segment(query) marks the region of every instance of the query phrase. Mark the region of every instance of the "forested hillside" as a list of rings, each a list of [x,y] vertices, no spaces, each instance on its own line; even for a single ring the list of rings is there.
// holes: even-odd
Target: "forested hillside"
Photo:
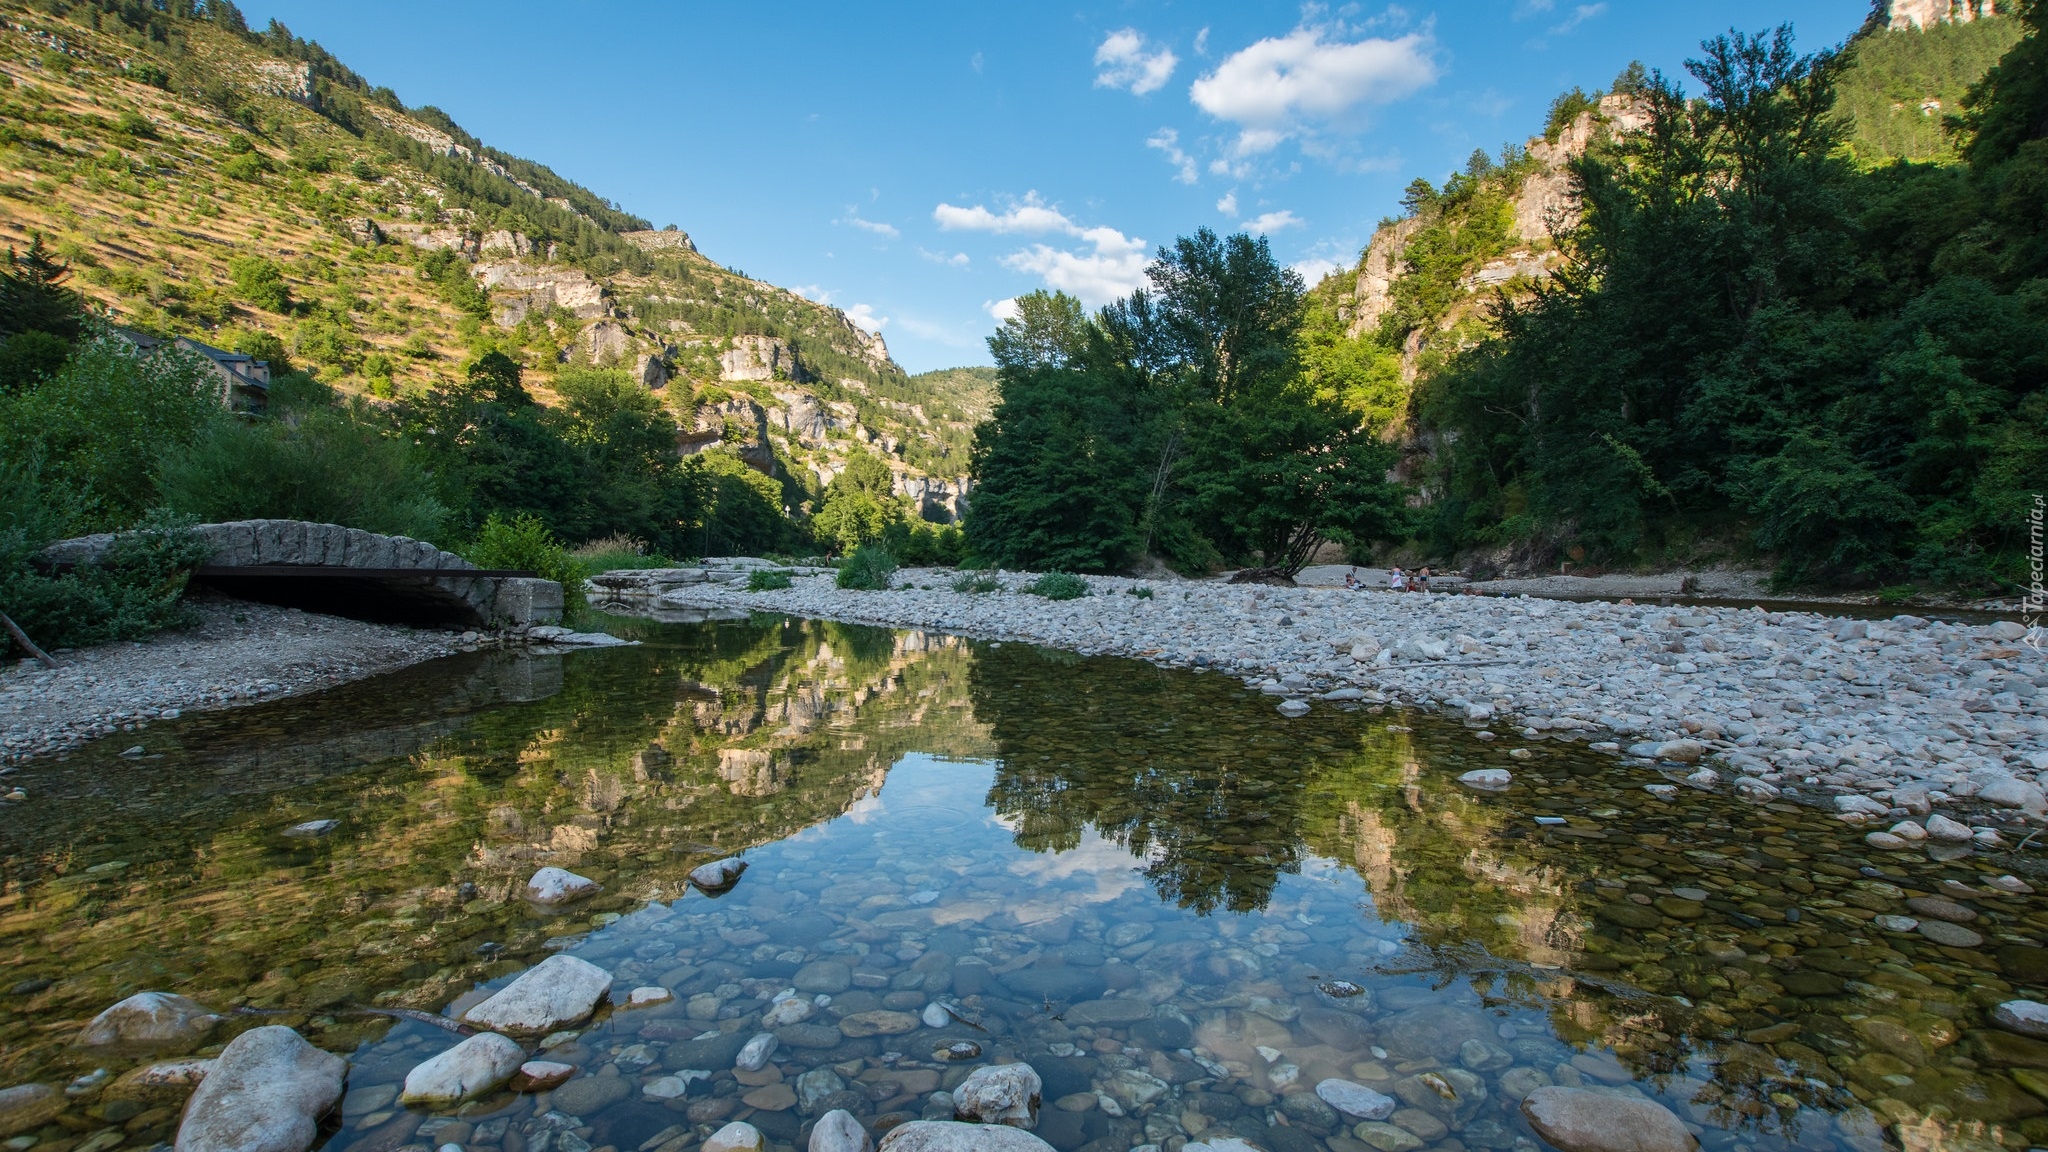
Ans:
[[[1411,554],[1526,569],[1764,560],[1791,584],[1994,590],[2023,577],[2028,486],[2043,462],[2043,304],[2037,206],[2043,202],[2039,5],[2002,18],[1889,30],[1880,15],[1840,50],[1797,55],[1786,32],[1710,40],[1682,79],[1628,70],[1604,93],[1569,92],[1555,103],[1543,136],[1496,159],[1480,154],[1439,188],[1420,180],[1353,269],[1320,284],[1303,347],[1310,363],[1340,363],[1359,404],[1401,441],[1413,508]]]
[[[462,379],[465,365],[493,350],[521,363],[541,404],[558,401],[549,379],[561,368],[619,368],[655,390],[693,448],[719,442],[760,459],[779,458],[778,477],[816,494],[858,445],[883,457],[907,480],[943,477],[955,499],[971,423],[947,392],[913,388],[880,339],[858,328],[840,311],[718,265],[672,225],[663,231],[543,166],[487,146],[435,107],[412,108],[278,23],[256,32],[227,0],[168,7],[100,0],[0,6],[0,239],[19,249],[35,234],[112,322],[155,334],[187,336],[310,371],[345,394],[395,401]]]
[[[175,541],[177,522],[273,516],[324,521],[429,539],[489,566],[539,569],[574,584],[581,571],[715,553],[829,554],[884,535],[905,558],[957,559],[963,505],[968,439],[987,387],[971,373],[912,379],[846,314],[714,263],[673,226],[660,230],[541,165],[489,148],[436,108],[414,108],[276,23],[255,32],[228,0],[170,4],[0,1],[0,353],[0,604],[45,644],[90,643],[171,623],[186,557]],[[31,563],[38,548],[63,536],[143,525],[162,527],[108,569],[52,577]]]

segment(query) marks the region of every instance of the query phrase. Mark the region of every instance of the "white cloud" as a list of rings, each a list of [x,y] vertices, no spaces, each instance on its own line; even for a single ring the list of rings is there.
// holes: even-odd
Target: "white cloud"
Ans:
[[[924,259],[931,262],[956,267],[964,267],[970,264],[970,257],[964,252],[949,254],[942,252],[936,252],[919,246],[918,253]]]
[[[834,294],[833,290],[828,290],[816,285],[797,285],[791,289],[804,298],[820,303],[829,303]]]
[[[1211,29],[1206,26],[1198,30],[1193,43],[1194,51],[1199,55],[1207,55],[1207,43]]]
[[[984,57],[982,52],[975,52],[970,59],[970,66],[975,73],[980,74],[984,71]]]
[[[858,303],[844,310],[846,316],[852,323],[871,334],[880,332],[890,322],[888,317],[876,315],[872,306],[865,303]]]
[[[1604,13],[1607,8],[1607,3],[1579,4],[1571,16],[1549,29],[1549,34],[1558,35],[1570,32],[1582,24]]]
[[[1079,230],[1074,234],[1088,243],[1089,250],[1058,249],[1042,243],[1002,258],[1005,267],[1038,275],[1048,287],[1074,295],[1090,307],[1099,307],[1125,296],[1145,283],[1144,271],[1148,261],[1145,241],[1106,226]]]
[[[1234,190],[1218,200],[1215,205],[1216,211],[1220,214],[1226,216],[1236,216],[1238,208],[1237,200]]]
[[[998,300],[985,301],[981,308],[998,322],[1006,322],[1017,317],[1020,312],[1014,296]]]
[[[1242,222],[1241,226],[1245,231],[1255,234],[1264,234],[1302,225],[1304,221],[1294,215],[1291,210],[1281,210],[1274,212],[1268,212]]]
[[[882,222],[872,221],[861,218],[857,213],[849,210],[848,214],[836,223],[847,225],[890,239],[900,238],[900,231],[892,225]]]
[[[1302,277],[1305,283],[1312,287],[1318,283],[1326,276],[1344,266],[1337,261],[1321,257],[1309,257],[1288,266]]]
[[[1145,37],[1135,29],[1127,28],[1110,34],[1097,49],[1094,59],[1098,69],[1095,86],[1126,89],[1135,95],[1145,95],[1164,86],[1178,64],[1178,57],[1164,46],[1148,52]]]
[[[1147,147],[1161,151],[1178,170],[1176,179],[1183,184],[1195,184],[1198,179],[1198,170],[1194,158],[1179,147],[1177,131],[1171,128],[1162,128],[1145,142]]]
[[[1392,102],[1435,82],[1438,70],[1430,55],[1432,40],[1416,32],[1396,39],[1375,37],[1353,42],[1329,38],[1329,29],[1304,26],[1283,37],[1263,39],[1227,57],[1211,72],[1197,79],[1189,90],[1192,101],[1211,116],[1240,126],[1235,153],[1241,157],[1270,150],[1283,140],[1322,122],[1339,120],[1363,106]]]
[[[1046,205],[1034,190],[1001,213],[995,213],[978,204],[968,209],[941,202],[933,211],[933,217],[943,231],[983,231],[1001,234],[1058,232],[1073,234],[1077,230],[1070,220],[1057,210]]]

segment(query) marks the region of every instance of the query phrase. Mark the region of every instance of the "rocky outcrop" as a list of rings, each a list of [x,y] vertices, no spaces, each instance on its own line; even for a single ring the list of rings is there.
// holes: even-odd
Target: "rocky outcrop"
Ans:
[[[393,222],[380,226],[388,236],[408,243],[423,250],[453,250],[460,254],[474,257],[477,252],[476,239],[463,228],[450,225],[434,226],[403,222]]]
[[[1988,18],[1998,15],[1996,0],[1891,0],[1887,6],[1887,25],[1892,30],[1916,29],[1921,30],[1940,23],[1968,23],[1980,18]]]
[[[1349,308],[1347,335],[1355,338],[1376,329],[1384,316],[1392,307],[1391,290],[1394,280],[1402,273],[1406,245],[1422,225],[1419,219],[1411,217],[1384,225],[1375,232],[1361,260],[1351,303],[1341,306]]]
[[[289,1027],[271,1025],[244,1032],[227,1045],[188,1102],[175,1141],[176,1152],[304,1152],[316,1138],[319,1121],[341,1097],[347,1060],[313,1047]]]
[[[516,261],[480,262],[473,270],[481,285],[492,294],[494,320],[503,327],[515,326],[530,313],[556,307],[564,308],[579,319],[594,319],[611,316],[613,310],[609,290],[579,269],[533,265]]]
[[[632,338],[626,327],[615,320],[598,320],[582,333],[583,349],[593,364],[614,364],[630,353],[633,347]]]
[[[250,66],[250,86],[259,92],[281,97],[310,107],[314,102],[311,64],[303,62],[268,60],[257,62]]]
[[[663,356],[651,353],[643,353],[635,358],[632,370],[634,379],[642,385],[650,389],[659,389],[664,387],[670,378],[668,365]]]
[[[727,381],[766,381],[778,379],[801,381],[807,377],[795,350],[778,338],[748,335],[730,338],[730,347],[719,353],[720,379]]]
[[[893,486],[895,493],[910,500],[922,518],[939,523],[951,523],[963,516],[967,509],[971,480],[966,477],[949,479],[898,473]]]
[[[653,230],[632,231],[619,234],[620,238],[646,251],[653,252],[663,252],[678,251],[696,253],[697,249],[687,233],[671,228],[657,231]]]
[[[534,245],[531,239],[524,234],[508,230],[501,229],[485,233],[480,242],[479,249],[483,254],[498,253],[521,257],[529,255],[534,251]]]
[[[840,421],[815,397],[807,393],[787,391],[773,393],[781,406],[770,411],[770,425],[780,428],[794,438],[807,443],[823,443],[828,431],[842,426]]]

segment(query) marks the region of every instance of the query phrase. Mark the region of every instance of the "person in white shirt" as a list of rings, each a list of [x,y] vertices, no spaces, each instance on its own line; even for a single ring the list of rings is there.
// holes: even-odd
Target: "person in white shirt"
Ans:
[[[1389,581],[1389,590],[1396,592],[1406,591],[1406,578],[1402,568],[1396,567],[1391,570]]]

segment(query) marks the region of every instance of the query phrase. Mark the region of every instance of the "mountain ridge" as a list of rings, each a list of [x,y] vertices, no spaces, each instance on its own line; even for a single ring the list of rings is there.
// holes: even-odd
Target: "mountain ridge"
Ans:
[[[118,324],[310,365],[345,390],[380,399],[450,381],[469,357],[497,349],[546,374],[561,364],[619,367],[661,394],[687,430],[679,451],[725,446],[816,494],[861,450],[887,460],[902,495],[941,490],[938,512],[950,519],[964,490],[972,420],[959,399],[902,371],[880,336],[861,329],[840,309],[746,276],[701,254],[686,232],[654,226],[543,165],[488,146],[436,107],[411,108],[280,24],[255,33],[232,4],[214,0],[174,15],[110,1],[42,7],[0,2],[0,204],[0,241],[18,247],[40,233],[76,271],[76,284]],[[738,394],[762,409],[762,419],[728,423],[718,410]],[[760,439],[738,442],[702,434],[730,426]]]

